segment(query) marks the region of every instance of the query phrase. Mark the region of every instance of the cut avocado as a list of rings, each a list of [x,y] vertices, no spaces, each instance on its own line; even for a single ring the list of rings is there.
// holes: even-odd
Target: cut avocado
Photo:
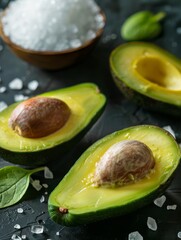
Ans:
[[[181,61],[173,55],[153,44],[142,42],[134,42],[125,44],[119,46],[113,50],[110,56],[110,68],[114,79],[116,84],[123,94],[130,99],[135,101],[145,107],[152,110],[160,111],[171,114],[177,115],[181,115]]]
[[[78,141],[78,140],[83,135],[79,133],[85,133],[88,129],[98,118],[102,112],[106,100],[104,95],[100,93],[97,85],[90,83],[84,83],[62,89],[49,92],[39,95],[39,96],[59,99],[65,102],[68,106],[71,112],[69,119],[63,127],[57,131],[47,136],[38,138],[27,138],[20,136],[12,130],[8,122],[10,118],[11,114],[15,108],[19,103],[13,104],[0,113],[0,156],[6,160],[14,163],[31,166],[41,165],[56,158],[60,159],[60,154],[66,151],[72,147],[72,145]]]
[[[137,209],[149,203],[164,191],[168,185],[179,163],[181,155],[180,149],[174,138],[165,130],[155,126],[147,125],[141,125],[124,129],[113,133],[101,139],[95,143],[88,149],[82,155],[63,179],[50,195],[48,204],[49,206],[49,213],[52,219],[60,224],[69,226],[74,225],[83,224],[119,215],[122,215]],[[112,187],[98,187],[93,184],[93,177],[97,166],[100,159],[111,146],[125,140],[135,140],[144,143],[152,152],[155,160],[155,164],[153,169],[147,176],[136,182],[124,186]]]

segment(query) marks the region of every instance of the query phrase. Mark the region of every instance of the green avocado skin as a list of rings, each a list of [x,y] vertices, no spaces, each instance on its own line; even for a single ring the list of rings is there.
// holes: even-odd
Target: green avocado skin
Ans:
[[[124,96],[126,98],[130,101],[131,101],[147,110],[154,112],[160,112],[166,115],[169,115],[167,114],[177,117],[181,117],[181,106],[178,106],[157,100],[139,93],[140,92],[135,91],[128,86],[115,75],[113,71],[111,71],[112,76],[113,80],[120,91]]]
[[[157,190],[153,192],[141,199],[137,200],[131,202],[125,206],[123,205],[118,207],[110,208],[103,210],[95,211],[90,213],[86,213],[79,215],[70,214],[70,213],[65,214],[61,214],[58,207],[53,205],[49,202],[48,207],[48,211],[50,216],[53,221],[61,225],[64,225],[69,227],[73,227],[79,225],[86,224],[84,223],[88,224],[106,219],[110,219],[111,218],[120,216],[124,217],[124,215],[131,213],[146,206],[151,203],[155,199],[163,194],[163,192],[167,189],[171,182],[173,178],[172,176],[167,182],[160,186]]]

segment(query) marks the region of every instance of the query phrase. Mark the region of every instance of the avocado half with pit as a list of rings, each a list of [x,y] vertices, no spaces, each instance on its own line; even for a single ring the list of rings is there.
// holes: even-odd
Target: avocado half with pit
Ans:
[[[41,94],[33,98],[20,103],[13,104],[0,113],[0,157],[1,157],[8,161],[18,164],[30,166],[42,165],[53,159],[61,159],[61,154],[69,150],[95,122],[103,111],[106,100],[105,96],[100,92],[98,86],[92,83],[84,83]],[[62,107],[65,111],[65,105],[67,110],[62,113],[64,115],[66,111],[66,117],[64,122],[59,129],[51,133],[42,135],[43,129],[47,132],[50,122],[55,126],[62,122],[61,116]],[[36,121],[32,122],[32,116],[36,115],[41,116],[45,110],[48,111],[43,124],[41,122],[36,126]],[[31,134],[33,127],[35,135],[40,128],[42,132],[35,136],[31,136]],[[39,107],[35,113],[32,110],[36,103]],[[30,115],[29,120],[33,126],[26,122],[28,113]],[[17,122],[22,125],[20,131],[18,126],[17,128]],[[28,134],[20,135],[22,131],[29,133]],[[60,106],[56,106],[57,102],[60,102]],[[24,126],[22,123],[22,119],[24,119]],[[24,116],[20,120],[19,116]],[[26,126],[26,131],[22,128]],[[39,99],[39,103],[37,104],[37,99]],[[44,102],[42,106],[42,98]],[[23,107],[25,111],[21,111]],[[27,129],[31,130],[28,132]],[[31,106],[29,111],[29,106]]]
[[[170,182],[181,158],[181,152],[179,147],[172,135],[163,129],[152,125],[140,125],[117,131],[99,140],[86,150],[51,194],[48,203],[50,217],[57,223],[69,226],[74,225],[85,224],[99,220],[125,214],[144,206],[152,201],[161,194],[163,193]],[[140,179],[136,179],[138,175],[142,174],[145,170],[145,175]],[[116,162],[109,162],[111,154],[114,159]],[[152,168],[146,173],[145,169],[149,168],[148,165]],[[117,178],[120,173],[121,181]],[[128,175],[124,172],[128,170]],[[133,154],[130,158],[130,156],[133,150]],[[124,160],[128,160],[127,164]]]
[[[157,46],[153,44],[144,42],[133,42],[131,43],[127,43],[119,46],[113,50],[110,56],[110,67],[113,78],[117,86],[126,97],[132,100],[146,108],[167,113],[176,115],[181,116],[181,61],[177,57]]]

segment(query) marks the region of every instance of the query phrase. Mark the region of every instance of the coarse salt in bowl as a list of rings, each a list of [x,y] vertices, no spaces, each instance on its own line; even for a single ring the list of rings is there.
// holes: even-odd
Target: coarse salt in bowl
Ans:
[[[4,40],[19,57],[40,67],[51,69],[62,68],[72,64],[87,54],[92,48],[102,34],[105,23],[105,17],[104,15],[96,3],[92,0],[43,0],[35,1],[37,0],[17,0],[12,2],[4,12],[1,18],[1,35]]]

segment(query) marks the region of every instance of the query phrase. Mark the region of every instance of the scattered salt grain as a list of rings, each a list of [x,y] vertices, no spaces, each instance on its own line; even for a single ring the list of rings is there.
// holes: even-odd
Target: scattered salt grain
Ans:
[[[17,0],[10,3],[5,15],[2,18],[3,29],[5,34],[10,37],[11,41],[27,49],[44,51],[49,50],[53,51],[57,50],[59,51],[71,48],[76,48],[84,44],[87,40],[88,31],[92,31],[91,37],[95,37],[98,30],[105,25],[103,17],[100,13],[100,9],[94,0],[61,0],[63,1],[55,0],[51,1],[47,0]]]
[[[4,101],[0,101],[0,112],[7,108],[8,106]]]
[[[17,78],[13,79],[9,84],[9,88],[13,90],[21,90],[23,87],[23,81],[21,79]]]
[[[40,184],[40,180],[33,180],[32,177],[30,181],[32,185],[37,191],[40,191],[42,189],[42,185]]]
[[[164,195],[163,195],[162,196],[154,200],[154,204],[158,206],[158,207],[162,207],[166,200],[166,196]]]
[[[14,227],[16,229],[20,229],[22,227],[18,224],[15,224]]]
[[[48,184],[45,183],[41,185],[45,188],[48,188]]]
[[[128,236],[128,240],[143,240],[143,238],[141,234],[137,231],[133,232],[131,232]]]
[[[148,228],[154,231],[158,230],[157,229],[157,224],[154,218],[150,217],[148,217],[147,220],[147,224]]]
[[[11,240],[22,240],[22,238],[16,234],[13,234],[11,238]]]
[[[39,224],[35,225],[32,225],[31,228],[31,233],[38,234],[42,234],[44,231],[44,226],[42,225],[37,225]]]
[[[0,45],[0,51],[2,51],[4,49],[2,45]]]
[[[35,91],[38,87],[39,84],[38,81],[34,80],[28,83],[28,89],[32,91]]]
[[[48,192],[43,193],[46,195],[48,195]]]
[[[22,94],[17,94],[15,95],[14,96],[14,101],[17,102],[22,101],[28,99],[28,96],[26,96]]]
[[[167,131],[171,134],[172,134],[172,135],[175,139],[175,133],[171,127],[172,126],[167,125],[169,126],[164,126],[163,129],[165,129]]]
[[[47,179],[53,179],[53,173],[51,171],[48,167],[45,167],[44,170],[44,177]]]
[[[18,213],[22,214],[24,211],[24,209],[22,208],[18,208],[17,211]]]
[[[45,197],[42,195],[40,199],[40,203],[43,203],[45,201]]]
[[[59,230],[57,233],[56,231],[56,235],[59,236],[60,234]]]
[[[25,234],[20,237],[23,239],[27,239],[27,236]]]
[[[178,231],[177,237],[181,239],[181,230],[179,233]]]
[[[167,210],[176,210],[177,206],[178,205],[173,204],[175,205],[169,205],[167,206]]]
[[[181,34],[181,27],[178,27],[176,30],[177,34]]]
[[[0,93],[2,93],[6,92],[7,88],[5,86],[1,86],[3,87],[0,87]]]

